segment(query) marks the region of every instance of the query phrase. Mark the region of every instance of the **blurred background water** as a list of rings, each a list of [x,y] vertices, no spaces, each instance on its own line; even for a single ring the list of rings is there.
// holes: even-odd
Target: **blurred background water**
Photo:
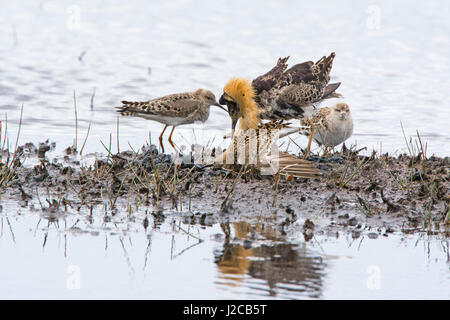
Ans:
[[[203,87],[212,90],[218,98],[226,81],[235,76],[251,79],[269,70],[280,56],[290,56],[290,64],[321,58],[333,51],[337,53],[331,80],[343,82],[339,90],[352,110],[356,128],[350,142],[385,152],[406,152],[400,120],[408,137],[415,135],[417,129],[428,144],[428,155],[450,156],[450,116],[446,95],[450,86],[449,65],[450,4],[446,1],[245,1],[99,1],[2,1],[0,15],[0,119],[7,119],[11,144],[17,132],[21,105],[24,109],[20,142],[38,142],[50,138],[60,150],[72,144],[75,134],[74,91],[78,110],[78,146],[92,123],[87,150],[105,152],[99,141],[107,142],[111,133],[115,147],[117,116],[114,109],[121,99],[142,100]],[[99,217],[92,220],[85,214],[48,217],[1,200],[0,263],[1,298],[408,298],[449,298],[449,260],[448,241],[439,237],[397,235],[374,240],[364,236],[355,240],[349,235],[337,237],[323,235],[306,244],[297,228],[286,236],[272,235],[252,225],[257,240],[246,246],[248,226],[232,225],[234,242],[225,241],[219,224],[189,226],[172,217],[145,231],[142,225],[145,213],[141,212],[129,219],[120,215],[112,222]],[[210,119],[204,124],[181,127],[173,134],[176,144],[207,143],[216,135],[219,140],[231,123],[224,112],[212,106]],[[151,134],[154,142],[163,127],[160,123],[121,117],[119,138],[122,149],[142,146]],[[81,287],[69,282],[81,273]],[[305,137],[297,137],[296,142],[306,146]]]
[[[445,1],[378,1],[364,2],[336,1],[332,3],[324,1],[232,1],[219,3],[204,1],[178,1],[164,2],[131,0],[127,1],[18,1],[3,3],[0,13],[0,110],[8,116],[9,135],[14,138],[22,103],[24,107],[21,141],[36,141],[51,138],[61,148],[71,145],[75,136],[74,91],[76,95],[79,127],[78,140],[82,140],[91,121],[92,125],[88,146],[89,151],[103,150],[98,140],[108,141],[110,132],[115,135],[117,116],[114,110],[121,99],[146,100],[171,93],[188,91],[201,87],[210,89],[219,97],[227,80],[236,76],[252,79],[270,69],[280,56],[290,56],[290,64],[317,59],[335,50],[336,56],[331,80],[343,82],[339,90],[352,110],[355,126],[354,136],[348,142],[380,151],[403,152],[407,151],[400,124],[402,120],[407,137],[416,135],[416,129],[428,144],[428,154],[450,155],[450,116],[445,90],[450,87],[449,68],[450,5]],[[183,126],[174,137],[175,143],[190,145],[194,138],[205,144],[215,136],[219,139],[230,125],[226,113],[212,106],[210,119],[202,126]],[[120,122],[120,143],[124,146],[140,147],[151,134],[155,140],[164,126],[158,123],[139,119],[122,118]],[[305,138],[298,136],[296,142],[305,146]],[[338,102],[330,100],[321,106]]]

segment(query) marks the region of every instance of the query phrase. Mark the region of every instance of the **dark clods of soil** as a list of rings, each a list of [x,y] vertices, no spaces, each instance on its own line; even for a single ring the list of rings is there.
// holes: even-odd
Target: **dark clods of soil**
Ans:
[[[174,163],[172,156],[159,153],[155,146],[148,146],[137,152],[129,151],[106,155],[93,154],[80,157],[69,147],[65,155],[50,160],[45,154],[55,146],[47,141],[36,147],[30,142],[18,148],[13,162],[2,163],[1,190],[3,200],[20,202],[22,206],[35,206],[37,210],[90,212],[96,207],[101,207],[112,215],[119,210],[126,210],[130,213],[143,208],[156,215],[163,215],[167,212],[179,212],[190,217],[197,223],[227,222],[235,220],[243,220],[263,222],[282,231],[293,225],[300,225],[305,239],[310,239],[315,232],[328,233],[344,229],[357,239],[363,232],[370,237],[387,236],[393,232],[421,232],[449,234],[450,216],[450,166],[448,158],[402,155],[395,157],[388,154],[365,156],[347,150],[327,157],[311,156],[310,160],[324,173],[319,179],[290,179],[280,178],[277,184],[275,177],[259,175],[256,169],[246,168],[237,172],[226,170],[216,166],[191,163],[191,156],[182,157],[184,162]]]

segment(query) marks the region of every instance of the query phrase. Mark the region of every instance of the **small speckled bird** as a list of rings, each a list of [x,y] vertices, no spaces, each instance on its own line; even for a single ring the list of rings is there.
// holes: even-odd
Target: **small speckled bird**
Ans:
[[[325,107],[316,111],[311,118],[306,119],[302,119],[301,124],[309,127],[312,129],[299,132],[307,136],[312,135],[313,139],[319,146],[323,145],[325,149],[324,152],[329,148],[333,148],[338,145],[346,141],[353,133],[353,122],[349,107],[346,103],[338,103],[331,107]]]
[[[311,116],[315,109],[314,104],[319,102],[324,99],[341,96],[335,92],[341,83],[328,84],[333,61],[335,56],[334,51],[328,57],[324,56],[315,63],[311,61],[304,62],[296,65],[287,70],[287,61],[289,57],[278,59],[277,65],[265,74],[258,77],[252,81],[251,85],[244,79],[231,79],[224,87],[223,94],[219,100],[222,105],[227,105],[229,114],[232,119],[232,129],[234,129],[238,119],[245,116],[243,103],[249,103],[249,99],[245,94],[249,91],[253,92],[252,98],[256,104],[259,110],[259,118],[270,120],[282,120],[299,119]]]
[[[156,121],[165,124],[165,126],[159,137],[159,140],[162,151],[164,154],[164,148],[162,138],[165,131],[168,126],[173,126],[172,130],[169,136],[168,140],[172,147],[176,150],[171,138],[174,130],[176,126],[187,124],[191,124],[198,121],[204,122],[208,119],[211,105],[214,105],[226,111],[216,100],[215,96],[210,90],[201,89],[191,92],[173,94],[143,102],[139,102],[121,101],[122,106],[118,108],[117,112],[124,116],[133,116]]]

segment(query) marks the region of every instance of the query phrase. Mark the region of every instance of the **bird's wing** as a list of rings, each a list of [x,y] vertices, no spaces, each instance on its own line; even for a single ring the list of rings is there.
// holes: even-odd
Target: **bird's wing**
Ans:
[[[330,114],[332,110],[328,107],[323,107],[316,111],[311,117],[307,118],[301,120],[302,129],[298,132],[303,135],[309,136],[311,132],[311,128],[313,125],[316,132],[320,132],[322,130],[327,130],[328,128],[327,122],[326,120],[327,118]]]
[[[330,79],[330,75],[332,67],[333,62],[335,57],[335,53],[333,51],[328,57],[324,56],[315,63],[315,67],[313,68],[314,70],[317,74],[319,81],[326,83],[328,83]]]
[[[282,75],[288,66],[286,62],[289,58],[289,56],[284,58],[278,58],[277,65],[268,72],[256,78],[252,81],[252,85],[257,94],[258,94],[264,91],[268,91],[272,88],[277,85],[280,80]]]
[[[324,121],[331,113],[332,109],[329,107],[325,107],[321,108],[314,113],[311,119],[313,125],[318,126],[319,126],[323,125]]]
[[[281,107],[286,107],[286,105],[293,107],[300,107],[316,102],[322,98],[324,88],[320,83],[314,82],[310,83],[306,83],[300,82],[302,83],[290,85],[283,89],[280,93],[277,101],[277,105]]]
[[[191,94],[187,93],[185,94],[175,94],[159,98],[144,102],[139,102],[121,101],[123,105],[116,110],[123,115],[137,116],[156,115],[166,117],[186,117],[194,113],[202,101]]]
[[[285,86],[292,84],[296,84],[302,82],[309,82],[315,79],[315,75],[313,73],[312,66],[315,64],[311,61],[308,61],[295,65],[282,74],[282,81]]]
[[[309,61],[298,64],[295,65],[282,74],[282,86],[287,86],[293,84],[316,82],[320,82],[325,85],[329,82],[332,65],[335,55],[333,51],[328,57],[324,56],[315,63]]]

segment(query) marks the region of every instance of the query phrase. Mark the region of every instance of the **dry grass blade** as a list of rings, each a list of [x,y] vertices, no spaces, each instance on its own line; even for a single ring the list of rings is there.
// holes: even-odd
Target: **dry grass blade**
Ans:
[[[410,156],[414,156],[413,151],[410,146],[410,145],[407,140],[405,132],[403,126],[402,121],[400,121],[401,128],[402,130],[406,145],[408,149],[408,151],[410,155]]]
[[[90,120],[88,128],[86,135],[86,136],[83,143],[80,151],[80,154],[81,156],[84,149],[86,143],[90,132],[91,124],[92,123]]]
[[[444,224],[446,224],[446,225],[450,224],[450,208],[449,208],[445,218],[444,219]]]
[[[117,128],[117,153],[120,153],[119,138],[119,118],[117,115],[117,124],[116,122]]]
[[[93,92],[90,99],[90,104],[91,112],[94,108],[94,99],[96,91],[96,87],[94,87]]]
[[[75,139],[74,143],[73,148],[76,152],[77,149],[77,145],[78,127],[77,107],[76,100],[76,93],[74,89],[73,94],[74,105],[75,121]]]
[[[343,188],[344,187],[354,178],[357,173],[361,170],[362,166],[368,162],[369,161],[365,159],[363,160],[362,160],[358,166],[348,179],[344,182],[342,182],[339,186],[339,188]]]
[[[237,176],[233,182],[232,186],[226,197],[222,203],[220,212],[223,213],[227,213],[231,207],[233,199],[233,198],[232,194],[238,181],[240,180],[242,176],[246,171],[247,169],[247,164],[246,166],[242,166]]]

